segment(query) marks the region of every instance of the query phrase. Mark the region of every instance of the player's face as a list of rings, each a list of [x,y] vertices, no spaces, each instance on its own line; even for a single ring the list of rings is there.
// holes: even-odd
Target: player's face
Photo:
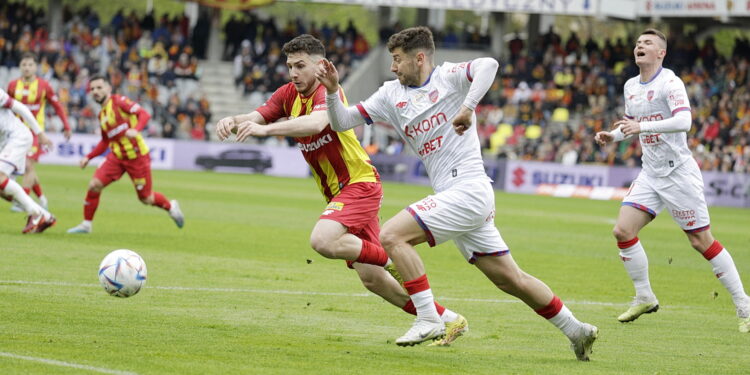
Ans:
[[[111,92],[111,86],[105,80],[100,79],[90,82],[90,90],[92,98],[99,104],[103,104],[104,102],[109,96]]]
[[[419,68],[416,55],[412,56],[404,52],[402,48],[398,47],[391,52],[392,58],[391,71],[396,74],[399,81],[402,85],[417,86],[420,84],[419,79]]]
[[[646,34],[648,35],[641,35],[638,39],[634,51],[636,65],[640,65],[645,64],[650,65],[662,60],[666,54],[666,50],[663,46],[663,42],[657,35]]]
[[[287,56],[287,65],[291,82],[294,84],[296,90],[303,95],[308,96],[317,88],[318,84],[317,78],[315,76],[317,62],[323,57],[319,56],[312,56],[303,52],[293,53]]]
[[[22,59],[20,66],[21,74],[24,79],[28,79],[33,78],[36,73],[37,69],[37,64],[32,58]]]

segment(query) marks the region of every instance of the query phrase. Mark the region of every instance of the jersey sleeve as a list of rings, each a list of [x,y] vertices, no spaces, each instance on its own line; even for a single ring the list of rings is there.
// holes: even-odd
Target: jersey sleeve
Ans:
[[[634,119],[634,117],[630,108],[630,101],[628,97],[628,83],[626,83],[623,91],[624,103],[624,113],[623,117],[627,119]]]
[[[672,116],[679,112],[691,110],[688,96],[684,84],[681,79],[674,77],[665,84],[663,88],[664,92],[663,93],[667,100],[667,104]]]
[[[13,104],[13,100],[11,96],[6,92],[4,90],[0,89],[0,107],[5,108],[11,108]]]
[[[458,88],[463,91],[467,91],[473,81],[473,77],[471,69],[472,60],[467,62],[455,63],[445,63],[439,68],[443,70],[443,77],[454,87]]]
[[[322,111],[327,110],[326,96],[327,92],[326,91],[325,86],[321,85],[314,95],[313,100],[313,105],[312,112],[318,111]],[[338,93],[341,100],[345,107],[349,105],[346,98],[342,87],[339,87]]]
[[[114,104],[121,109],[126,112],[130,114],[138,114],[141,109],[140,104],[136,103],[129,98],[125,96],[118,95],[114,98]]]
[[[288,86],[285,85],[275,91],[269,99],[262,105],[255,110],[263,116],[267,124],[275,122],[279,119],[287,116],[284,109],[284,103],[288,98]],[[325,104],[325,98],[323,95],[323,104]]]
[[[389,112],[387,90],[385,85],[379,88],[377,92],[376,92],[364,101],[356,105],[356,107],[362,117],[368,125],[370,125],[377,121],[389,123],[393,123],[389,117]]]

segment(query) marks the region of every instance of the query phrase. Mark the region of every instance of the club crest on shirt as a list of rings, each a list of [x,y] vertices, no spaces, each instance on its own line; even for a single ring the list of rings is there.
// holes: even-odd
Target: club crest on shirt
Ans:
[[[435,89],[429,93],[429,97],[432,103],[438,102],[437,101],[439,97],[439,93],[437,89]]]
[[[654,95],[654,90],[649,90],[647,93],[647,100],[650,101],[653,99]]]

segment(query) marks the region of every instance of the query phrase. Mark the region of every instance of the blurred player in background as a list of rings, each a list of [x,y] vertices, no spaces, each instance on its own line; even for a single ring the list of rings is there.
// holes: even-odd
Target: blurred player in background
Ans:
[[[184,224],[184,217],[176,200],[169,201],[162,193],[152,191],[151,161],[148,147],[141,134],[151,116],[145,109],[125,96],[111,93],[112,88],[109,82],[104,76],[94,75],[89,82],[92,98],[101,105],[99,116],[102,139],[92,151],[78,162],[81,168],[85,168],[91,159],[103,153],[109,148],[110,152],[106,155],[105,159],[99,166],[89,184],[84,206],[84,219],[82,223],[68,230],[68,233],[90,233],[92,229],[92,222],[99,203],[101,191],[111,183],[120,179],[125,172],[129,175],[134,185],[138,197],[142,203],[158,207],[167,211],[178,227],[182,228]]]
[[[27,52],[22,55],[20,63],[21,78],[11,81],[8,87],[8,94],[16,100],[24,104],[30,109],[42,131],[45,131],[45,109],[48,102],[53,106],[57,115],[61,119],[64,129],[63,133],[66,140],[70,140],[71,132],[66,113],[48,81],[37,76],[37,62],[36,57],[33,53]],[[40,145],[35,134],[33,144],[27,156],[26,169],[21,186],[28,193],[33,190],[34,194],[38,197],[40,204],[46,209],[48,205],[48,201],[42,190],[35,167],[44,151]]]
[[[33,143],[34,138],[38,139],[39,145],[50,148],[53,144],[49,141],[29,109],[23,104],[13,99],[4,90],[0,89],[0,137],[4,140],[0,149],[0,192],[6,200],[17,202],[28,215],[27,224],[21,233],[39,233],[55,224],[56,218],[45,209],[34,202],[18,183],[12,178],[14,174],[21,174],[25,171],[26,156]],[[26,121],[27,126],[13,114],[17,114]]]
[[[331,129],[326,111],[325,89],[315,77],[316,66],[325,56],[325,48],[319,40],[309,35],[300,35],[284,45],[283,52],[286,56],[291,82],[279,88],[265,104],[249,114],[225,118],[217,124],[217,135],[222,141],[235,132],[237,141],[241,142],[251,136],[260,137],[280,135],[294,137],[311,169],[318,186],[328,204],[312,231],[310,242],[313,249],[326,258],[346,260],[349,267],[355,269],[366,288],[396,306],[411,314],[416,314],[416,309],[397,279],[397,274],[379,241],[379,222],[378,213],[382,199],[382,189],[379,175],[358,141],[353,131],[338,133]],[[451,342],[467,329],[467,322],[462,316],[433,302],[439,320],[458,331]],[[336,94],[344,98],[343,90],[337,87]],[[274,122],[284,118],[291,120]],[[394,276],[389,275],[389,268]]]
[[[703,191],[703,179],[699,168],[687,144],[687,133],[692,125],[691,108],[684,84],[671,70],[661,67],[667,51],[667,42],[664,34],[657,30],[647,29],[639,36],[634,51],[635,63],[640,67],[640,74],[626,82],[624,87],[625,105],[625,118],[615,123],[616,129],[597,133],[595,139],[600,145],[620,141],[638,134],[643,153],[642,160],[643,168],[624,199],[613,232],[620,250],[620,256],[628,274],[633,281],[636,295],[629,309],[617,318],[622,322],[633,321],[643,314],[657,312],[659,303],[651,287],[648,274],[648,258],[638,237],[640,230],[655,218],[665,207],[674,220],[685,232],[693,248],[702,254],[711,264],[715,275],[731,295],[739,318],[739,331],[745,333],[750,332],[750,303],[731,255],[711,234],[709,214]]]
[[[356,126],[380,121],[392,124],[402,138],[422,160],[436,194],[414,203],[385,223],[381,235],[381,241],[406,282],[405,286],[418,312],[418,317],[412,327],[395,342],[402,346],[418,344],[433,337],[450,334],[435,311],[432,294],[422,261],[413,246],[426,242],[432,247],[452,239],[467,261],[484,273],[498,288],[518,298],[558,328],[567,336],[578,359],[587,361],[598,330],[594,326],[578,321],[546,284],[521,270],[515,262],[494,223],[495,211],[494,190],[484,168],[476,126],[475,108],[494,80],[499,63],[491,58],[480,58],[461,64],[447,63],[435,67],[433,62],[434,44],[431,31],[425,27],[414,27],[390,36],[387,46],[393,58],[391,69],[397,76],[397,80],[387,82],[367,100],[353,107],[346,107],[338,95],[338,72],[328,60],[321,62],[317,76],[327,89],[326,103],[333,130],[348,131]]]

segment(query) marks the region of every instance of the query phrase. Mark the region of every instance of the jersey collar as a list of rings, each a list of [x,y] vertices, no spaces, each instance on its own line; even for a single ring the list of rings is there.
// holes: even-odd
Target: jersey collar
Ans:
[[[652,82],[658,77],[661,72],[663,68],[664,67],[660,67],[654,75],[650,80],[646,82],[642,82],[640,79],[640,74],[639,77],[639,83],[642,85],[646,85]]]
[[[425,83],[420,86],[416,86],[410,85],[407,87],[412,88],[420,88],[424,87],[429,84],[431,80],[431,76],[432,76],[436,68],[433,68],[433,69],[430,74],[430,75],[426,81]]]

